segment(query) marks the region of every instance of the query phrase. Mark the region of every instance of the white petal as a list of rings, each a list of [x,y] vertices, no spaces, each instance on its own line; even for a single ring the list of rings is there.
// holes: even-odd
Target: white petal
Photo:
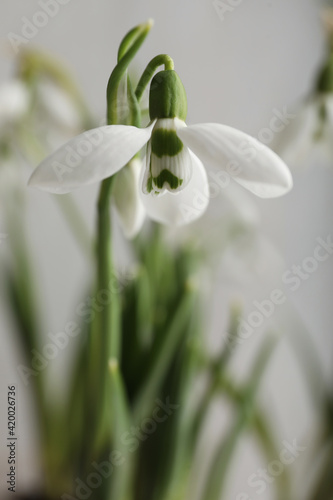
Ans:
[[[233,179],[253,193],[260,197],[265,198],[281,196],[290,190],[292,186],[292,179],[289,169],[285,164],[274,152],[254,138],[236,129],[220,124],[199,124],[178,130],[177,133],[183,142],[204,162],[206,167],[228,172]]]
[[[142,161],[134,158],[130,163],[123,168],[116,176],[113,189],[113,198],[117,211],[125,236],[130,239],[134,238],[137,235],[141,228],[145,218],[145,210],[140,195],[140,179],[143,166]]]
[[[174,193],[183,190],[190,180],[192,173],[192,161],[190,155],[189,149],[183,145],[177,135],[177,130],[186,126],[184,122],[176,118],[170,118],[166,119],[158,119],[155,125],[148,145],[147,158],[147,170],[144,178],[143,191],[147,194],[152,190],[157,193],[163,193],[167,191]],[[154,141],[157,148],[154,152]],[[179,152],[174,151],[176,146]]]
[[[201,216],[206,209],[209,201],[209,186],[206,172],[201,162],[194,154],[190,152],[192,160],[192,176],[187,186],[183,190],[176,193],[171,193],[167,191],[163,194],[147,194],[141,193],[144,206],[150,218],[158,222],[169,225],[180,226],[192,222]]]
[[[182,151],[176,155],[172,156],[164,156],[160,158],[153,153],[150,156],[150,173],[152,177],[152,183],[153,189],[157,192],[163,193],[167,191],[175,193],[185,189],[192,175],[192,163],[188,147],[183,147]],[[171,187],[169,182],[165,181],[163,185],[159,187],[156,183],[155,179],[159,178],[160,174],[167,171],[171,174],[178,185],[177,187]],[[147,189],[146,184],[144,189]]]
[[[90,130],[72,139],[44,160],[35,170],[29,180],[29,184],[50,192],[60,194],[67,193],[78,187],[100,181],[114,174],[122,168],[144,145],[149,140],[154,122],[148,128],[140,129],[132,126],[120,125],[105,126]]]

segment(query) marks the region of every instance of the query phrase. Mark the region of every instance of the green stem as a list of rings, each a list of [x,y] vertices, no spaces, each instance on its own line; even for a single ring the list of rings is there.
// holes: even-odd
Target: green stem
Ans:
[[[109,365],[110,389],[111,396],[110,401],[113,409],[111,433],[113,448],[122,454],[124,463],[119,467],[115,468],[109,490],[108,494],[108,498],[122,499],[126,499],[130,498],[132,488],[134,457],[123,441],[123,436],[127,433],[131,426],[131,415],[124,382],[117,360],[110,358]]]
[[[253,419],[253,427],[265,458],[268,463],[275,460],[279,457],[279,451],[275,444],[275,440],[273,439],[271,430],[267,420],[263,414],[257,409]],[[276,477],[275,486],[277,500],[291,500],[291,490],[289,473],[285,467],[282,472]]]
[[[211,469],[207,479],[202,498],[206,498],[212,500],[217,500],[220,498],[225,485],[226,477],[239,440],[240,436],[253,420],[255,398],[262,375],[266,366],[274,345],[270,338],[263,346],[254,364],[249,382],[244,390],[242,399],[239,406],[237,415],[226,437],[222,439],[218,446],[214,456]]]
[[[134,421],[138,422],[143,418],[148,415],[155,398],[158,393],[176,350],[187,323],[190,317],[195,295],[195,291],[189,283],[186,290],[185,289],[181,298],[178,308],[170,325],[164,339],[157,352],[150,368],[148,377],[142,388],[136,398],[133,409]]]
[[[102,400],[104,392],[108,362],[110,358],[118,360],[120,352],[120,337],[119,298],[117,293],[113,293],[111,303],[103,306],[98,316],[98,324],[96,329],[92,329],[93,380],[97,377],[98,394],[101,400],[97,407],[103,408]],[[113,271],[112,258],[112,237],[110,207],[110,201],[114,177],[109,177],[102,182],[97,207],[98,211],[97,246],[97,293],[103,290],[108,290]],[[107,121],[109,125],[117,123],[117,93],[119,84],[127,69],[129,64],[142,44],[153,24],[149,20],[147,23],[137,26],[126,35],[121,43],[118,54],[118,63],[112,72],[107,85]]]
[[[137,26],[130,30],[125,36],[121,42],[121,43],[118,50],[118,54],[117,58],[118,62],[122,59],[128,50],[136,43],[138,35],[140,34],[140,30],[148,28],[148,32],[150,30],[153,25],[153,21],[152,19],[148,19],[148,20],[145,24]]]
[[[138,100],[137,100],[131,81],[129,77],[128,76],[127,87],[127,98],[129,106],[130,112],[130,121],[131,125],[138,127],[142,126],[141,125],[141,113]]]
[[[166,70],[174,70],[174,63],[171,57],[165,54],[160,54],[152,59],[147,66],[142,75],[139,81],[135,92],[138,103],[141,99],[145,89],[153,76],[156,70],[159,66],[164,65]]]
[[[108,378],[108,362],[110,358],[119,359],[120,351],[120,307],[119,294],[114,289],[114,274],[112,260],[112,236],[110,206],[110,198],[112,190],[114,177],[109,177],[102,182],[97,207],[98,216],[97,225],[97,265],[96,296],[98,305],[94,322],[91,326],[90,338],[88,387],[89,393],[86,424],[88,433],[91,437],[87,447],[87,456],[86,463],[89,464],[94,456],[100,454],[109,435],[109,423],[111,410]],[[98,302],[98,294],[104,290],[110,295],[110,301],[101,305]]]
[[[110,204],[110,199],[113,183],[113,177],[105,179],[102,183],[98,203],[98,224],[97,247],[97,292],[103,290],[108,290],[113,271],[112,260],[112,250]],[[110,305],[105,305],[99,315],[100,321],[100,354],[105,357],[105,363],[102,369],[104,375],[107,368],[107,362],[110,357],[118,359],[119,353],[119,340],[117,332],[111,332],[111,307],[114,300],[116,300],[117,294],[114,292]],[[109,333],[112,333],[111,337],[109,339]]]
[[[85,455],[82,459],[88,473],[93,459],[102,457],[112,438],[110,423],[114,421],[111,385],[108,369],[110,359],[112,359],[112,367],[116,367],[120,357],[120,334],[121,330],[120,319],[120,298],[118,290],[113,291],[115,278],[113,270],[112,253],[112,230],[111,225],[110,202],[113,186],[114,176],[104,180],[101,185],[97,206],[97,276],[96,291],[98,300],[98,294],[107,291],[111,300],[98,307],[97,313],[91,326],[90,335],[90,344],[88,366],[88,385],[87,414],[85,420],[87,435],[82,437],[86,440]],[[118,54],[118,63],[112,72],[107,85],[107,122],[109,126],[118,123],[118,87],[127,70],[129,64],[142,44],[151,28],[153,22],[149,21],[146,23],[138,26],[129,32],[122,41]],[[139,108],[130,86],[130,97],[132,96],[134,115],[138,119],[134,110]],[[107,498],[107,488],[102,488],[101,498]],[[112,282],[112,291],[110,286]]]
[[[121,45],[121,49],[118,58],[121,57],[118,63],[112,72],[107,85],[107,124],[115,124],[118,122],[117,115],[117,100],[118,86],[130,63],[141,46],[152,26],[152,22],[149,21],[135,28],[135,32],[131,31],[125,38]],[[127,38],[129,38],[129,43],[125,42]]]

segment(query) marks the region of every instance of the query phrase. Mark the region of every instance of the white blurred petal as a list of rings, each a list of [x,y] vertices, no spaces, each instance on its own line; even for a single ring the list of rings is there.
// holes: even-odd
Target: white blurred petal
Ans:
[[[174,193],[167,191],[163,194],[147,194],[141,193],[144,206],[150,218],[158,222],[169,225],[180,226],[192,222],[201,216],[205,211],[209,202],[209,186],[206,172],[200,160],[194,154],[190,152],[192,160],[192,176],[187,186],[181,191]]]
[[[0,87],[0,124],[3,124],[8,121],[14,121],[20,118],[24,115],[28,108],[29,104],[29,93],[27,88],[21,81],[17,80],[12,80],[14,81],[4,83]]]
[[[254,138],[238,130],[225,125],[208,123],[190,126],[182,129],[177,132],[182,141],[203,161],[206,167],[229,172],[234,180],[259,197],[266,198],[281,196],[290,190],[292,186],[292,179],[289,169],[285,164],[274,152]]]
[[[43,82],[38,87],[38,94],[42,107],[53,121],[54,120],[58,125],[63,127],[76,130],[80,127],[80,117],[77,109],[73,101],[66,92],[51,82]]]
[[[135,237],[142,227],[145,217],[145,210],[140,195],[140,181],[142,169],[142,161],[134,158],[129,164],[119,171],[115,178],[113,190],[113,198],[117,211],[125,236],[130,239]]]
[[[225,202],[228,208],[230,207],[230,216],[236,217],[241,222],[246,225],[253,226],[258,226],[260,222],[260,216],[259,211],[255,203],[254,199],[249,193],[242,189],[235,183],[230,183],[230,185],[225,188],[222,193],[223,200],[220,198],[218,201],[221,206],[221,202]]]
[[[307,161],[315,142],[315,135],[319,128],[319,102],[312,100],[297,111],[296,116],[280,134],[277,138],[275,149],[282,158],[292,167],[299,167]]]
[[[327,94],[315,95],[298,109],[296,116],[277,138],[274,148],[278,153],[290,166],[297,168],[307,166],[314,163],[333,164],[333,95]]]
[[[23,190],[25,187],[23,179],[22,170],[22,166],[17,159],[12,158],[10,159],[1,159],[0,176],[0,201],[3,202],[5,198],[10,198],[13,192]]]
[[[29,181],[30,185],[49,192],[60,194],[67,193],[81,186],[100,181],[118,172],[145,144],[149,140],[154,122],[149,127],[142,129],[131,126],[121,125],[115,125],[105,126],[90,130],[72,139],[40,163],[33,173]]]

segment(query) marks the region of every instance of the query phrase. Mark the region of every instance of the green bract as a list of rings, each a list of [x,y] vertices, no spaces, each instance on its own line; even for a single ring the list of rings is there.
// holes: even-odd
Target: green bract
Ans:
[[[187,101],[185,89],[177,73],[173,70],[165,70],[157,73],[152,80],[150,88],[149,103],[149,111],[151,119],[170,118],[178,118],[185,121],[187,114]]]

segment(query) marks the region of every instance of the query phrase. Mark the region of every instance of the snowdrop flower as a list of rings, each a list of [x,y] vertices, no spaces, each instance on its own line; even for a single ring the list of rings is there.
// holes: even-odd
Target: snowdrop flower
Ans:
[[[20,80],[13,80],[0,85],[0,126],[5,126],[8,122],[11,123],[16,121],[22,117],[27,112],[29,104],[29,92],[25,85]]]
[[[17,206],[20,195],[24,192],[23,188],[26,181],[22,182],[23,175],[22,166],[22,160],[17,151],[16,140],[16,127],[27,112],[30,104],[30,96],[28,88],[20,80],[14,79],[5,83],[0,86],[0,158],[1,162],[0,167],[0,207],[2,214],[8,205]]]
[[[333,8],[325,8],[322,12],[322,18],[327,37],[328,47],[328,54],[321,67],[315,80],[315,85],[310,94],[299,107],[298,112],[293,120],[285,129],[280,136],[274,147],[274,148],[290,166],[298,167],[315,162],[333,163],[333,106]]]
[[[88,131],[74,138],[43,161],[33,172],[29,184],[53,193],[66,193],[84,185],[100,181],[118,172],[146,145],[146,158],[141,173],[141,198],[147,214],[153,219],[162,223],[178,226],[195,220],[206,210],[210,196],[210,185],[213,179],[215,184],[219,185],[219,174],[228,172],[236,182],[261,198],[277,197],[284,194],[292,188],[292,179],[289,170],[283,161],[271,150],[247,134],[225,125],[211,123],[187,126],[185,122],[187,111],[187,103],[185,91],[179,76],[172,68],[156,73],[151,82],[149,100],[150,123],[145,129],[126,125],[109,125]],[[120,204],[118,198],[118,207],[121,212],[130,200],[125,200]]]
[[[300,167],[310,163],[316,160],[321,160],[325,163],[328,162],[333,163],[333,94],[315,95],[299,108],[296,118],[291,122],[280,135],[278,140],[274,146],[274,148],[283,159],[292,167]]]
[[[66,129],[79,131],[81,124],[81,118],[77,109],[73,101],[68,94],[60,87],[51,81],[41,81],[43,82],[38,82],[37,93],[42,113],[42,115],[44,111],[46,115],[59,126]]]

